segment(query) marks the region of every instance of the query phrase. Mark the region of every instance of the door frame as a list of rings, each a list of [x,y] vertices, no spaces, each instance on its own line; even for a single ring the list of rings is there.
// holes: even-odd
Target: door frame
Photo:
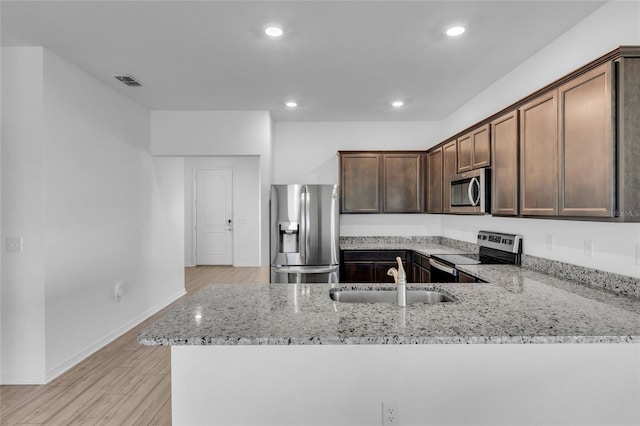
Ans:
[[[191,235],[192,233],[191,255],[193,260],[194,266],[198,266],[196,250],[197,252],[197,208],[196,204],[197,192],[197,175],[198,171],[204,171],[227,170],[231,171],[232,177],[231,211],[233,231],[232,232],[232,242],[231,265],[235,267],[235,258],[234,254],[236,245],[235,236],[236,217],[235,212],[235,186],[236,175],[234,167],[216,167],[214,168],[194,168],[192,178],[193,182],[192,187],[192,199],[191,203],[192,207],[192,220]]]

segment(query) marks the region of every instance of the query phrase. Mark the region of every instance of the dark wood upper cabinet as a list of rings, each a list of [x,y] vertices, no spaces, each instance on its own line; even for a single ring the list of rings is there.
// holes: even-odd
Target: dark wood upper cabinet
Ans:
[[[458,163],[457,172],[460,173],[482,167],[486,167],[491,164],[490,157],[490,128],[488,124],[477,128],[457,139],[457,159]]]
[[[492,207],[490,212],[494,215],[513,216],[518,215],[518,192],[519,174],[518,162],[519,158],[518,121],[518,111],[512,111],[495,120],[491,124],[492,187],[491,198]]]
[[[454,174],[491,166],[491,214],[505,216],[534,216],[629,222],[640,222],[640,124],[640,46],[622,46],[553,82],[427,151],[340,151],[341,213],[450,213],[450,179]]]
[[[541,96],[522,106],[519,111],[520,127],[520,202],[522,215],[555,216],[558,210],[558,126],[557,89]]]
[[[615,178],[614,173],[614,153],[612,71],[612,63],[608,63],[594,69],[559,87],[558,91],[559,107],[559,215],[568,216],[613,217],[615,208],[614,201]]]
[[[340,158],[341,206],[341,213],[380,213],[380,204],[382,161],[380,154],[362,152],[364,153],[341,153]]]
[[[638,190],[640,186],[640,123],[638,119],[640,115],[640,57],[623,57],[614,63],[616,74],[617,87],[616,108],[617,147],[616,152],[617,204],[616,219],[620,221],[631,222],[640,222],[640,194]]]
[[[536,99],[520,108],[521,186],[521,214],[528,215],[587,217],[613,217],[615,213],[615,151],[613,127],[614,119],[612,86],[613,82],[612,63],[606,63],[570,80],[551,92]]]
[[[443,148],[440,147],[427,153],[427,213],[443,213]]]
[[[417,213],[424,212],[424,191],[423,152],[413,151],[357,152],[351,151],[339,151],[340,165],[341,199],[341,213]]]
[[[419,153],[385,153],[383,156],[383,213],[414,213],[423,212],[424,197],[423,182],[423,154]]]
[[[472,133],[467,133],[457,139],[457,173],[461,173],[472,169]]]
[[[443,194],[442,205],[443,213],[450,213],[451,195],[451,184],[450,186],[451,177],[457,173],[457,144],[455,140],[443,145]]]

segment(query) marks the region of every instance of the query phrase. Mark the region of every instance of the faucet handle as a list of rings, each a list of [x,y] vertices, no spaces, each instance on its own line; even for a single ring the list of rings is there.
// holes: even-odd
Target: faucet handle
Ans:
[[[393,276],[395,284],[398,284],[398,271],[395,267],[391,267],[393,268],[388,269],[387,274],[389,276]]]

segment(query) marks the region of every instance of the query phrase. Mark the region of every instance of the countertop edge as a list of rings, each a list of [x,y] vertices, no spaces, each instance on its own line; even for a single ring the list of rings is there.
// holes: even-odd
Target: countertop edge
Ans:
[[[635,344],[640,343],[640,336],[481,336],[441,337],[433,336],[416,339],[406,339],[400,336],[392,337],[360,337],[340,339],[326,338],[200,338],[178,339],[140,339],[139,343],[144,346],[255,346],[278,345],[406,345],[429,344],[622,344]]]

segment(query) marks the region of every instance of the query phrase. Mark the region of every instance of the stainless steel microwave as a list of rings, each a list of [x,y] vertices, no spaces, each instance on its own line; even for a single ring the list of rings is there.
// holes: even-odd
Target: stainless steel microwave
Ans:
[[[490,169],[482,168],[451,176],[450,184],[450,212],[464,214],[485,214],[489,212],[490,208]]]

